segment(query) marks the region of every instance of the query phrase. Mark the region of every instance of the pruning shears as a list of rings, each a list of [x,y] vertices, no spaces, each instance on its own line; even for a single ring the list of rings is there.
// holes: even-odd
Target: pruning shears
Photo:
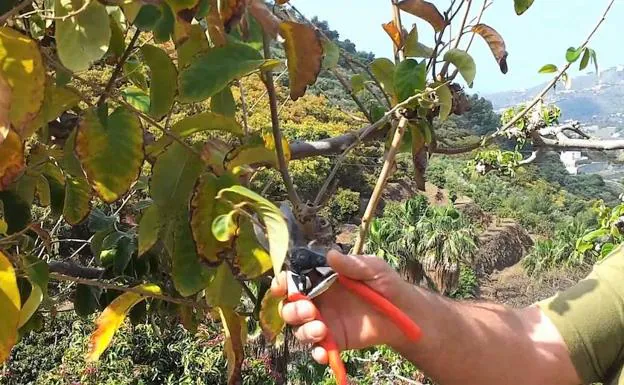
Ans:
[[[328,264],[324,253],[305,244],[303,237],[289,207],[283,205],[281,208],[288,222],[291,242],[288,255],[287,268],[288,295],[286,301],[291,302],[301,300],[312,300],[325,292],[335,283],[340,284],[367,302],[384,315],[398,327],[410,341],[417,342],[421,336],[421,328],[403,312],[386,298],[364,283],[336,273]],[[339,385],[348,385],[345,366],[340,357],[340,352],[330,329],[326,338],[319,344],[327,351],[329,364]],[[322,315],[317,311],[315,319],[323,321]]]

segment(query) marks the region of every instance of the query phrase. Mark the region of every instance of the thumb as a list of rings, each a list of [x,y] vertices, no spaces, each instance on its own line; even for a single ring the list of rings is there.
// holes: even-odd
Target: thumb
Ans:
[[[386,262],[379,258],[374,256],[366,256],[346,255],[334,250],[330,250],[327,255],[327,262],[337,273],[356,280],[362,281],[375,280],[382,274],[388,271],[389,267]]]

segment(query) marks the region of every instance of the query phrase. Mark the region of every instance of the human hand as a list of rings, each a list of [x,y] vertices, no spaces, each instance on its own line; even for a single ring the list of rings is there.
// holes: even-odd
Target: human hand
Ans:
[[[340,350],[349,349],[359,349],[375,345],[385,344],[392,345],[401,343],[405,338],[389,319],[363,300],[338,283],[336,283],[312,302],[306,299],[284,304],[280,315],[289,324],[296,326],[295,335],[302,343],[317,344],[327,336],[328,330],[332,333]],[[327,254],[328,264],[339,274],[366,284],[403,310],[409,306],[409,295],[411,288],[385,261],[374,256],[359,256],[345,255],[333,250]],[[286,274],[282,273],[272,284],[272,293],[277,296],[285,296],[287,292]],[[321,346],[315,346],[312,351],[312,355],[317,362],[324,364],[328,362],[327,352]],[[323,322],[314,319],[318,308],[323,318]]]

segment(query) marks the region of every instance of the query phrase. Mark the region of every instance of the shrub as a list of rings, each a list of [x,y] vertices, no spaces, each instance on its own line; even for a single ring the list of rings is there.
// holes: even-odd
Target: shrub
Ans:
[[[329,215],[330,220],[334,226],[344,223],[350,223],[358,216],[360,209],[360,193],[346,189],[339,188],[337,192],[331,199],[328,205]]]

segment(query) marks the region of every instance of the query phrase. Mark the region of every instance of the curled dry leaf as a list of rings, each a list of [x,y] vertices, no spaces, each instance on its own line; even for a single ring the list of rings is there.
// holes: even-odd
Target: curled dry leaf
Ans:
[[[507,61],[508,53],[506,49],[506,45],[501,35],[493,28],[485,24],[477,24],[471,30],[482,37],[488,44],[499,66],[502,73],[505,74],[508,72],[508,66]]]
[[[443,16],[439,11],[434,4],[423,0],[403,0],[398,3],[398,7],[402,10],[418,17],[430,23],[437,33],[446,27],[447,23]]]
[[[247,334],[247,324],[246,320],[235,312],[232,308],[226,307],[220,307],[219,312],[225,334],[225,340],[224,349],[226,354],[228,365],[228,385],[235,385],[242,384],[242,367],[244,359],[244,346],[246,342]]]
[[[315,30],[311,27],[307,25],[288,21],[280,23],[280,34],[285,40],[285,45],[290,83],[290,97],[294,101],[304,95],[308,86],[314,84],[320,72],[323,59],[323,50],[321,41]]]
[[[382,24],[382,26],[385,31],[389,36],[397,49],[401,49],[402,48],[404,44],[404,40],[400,31],[397,27],[393,20],[389,22],[384,24]]]

